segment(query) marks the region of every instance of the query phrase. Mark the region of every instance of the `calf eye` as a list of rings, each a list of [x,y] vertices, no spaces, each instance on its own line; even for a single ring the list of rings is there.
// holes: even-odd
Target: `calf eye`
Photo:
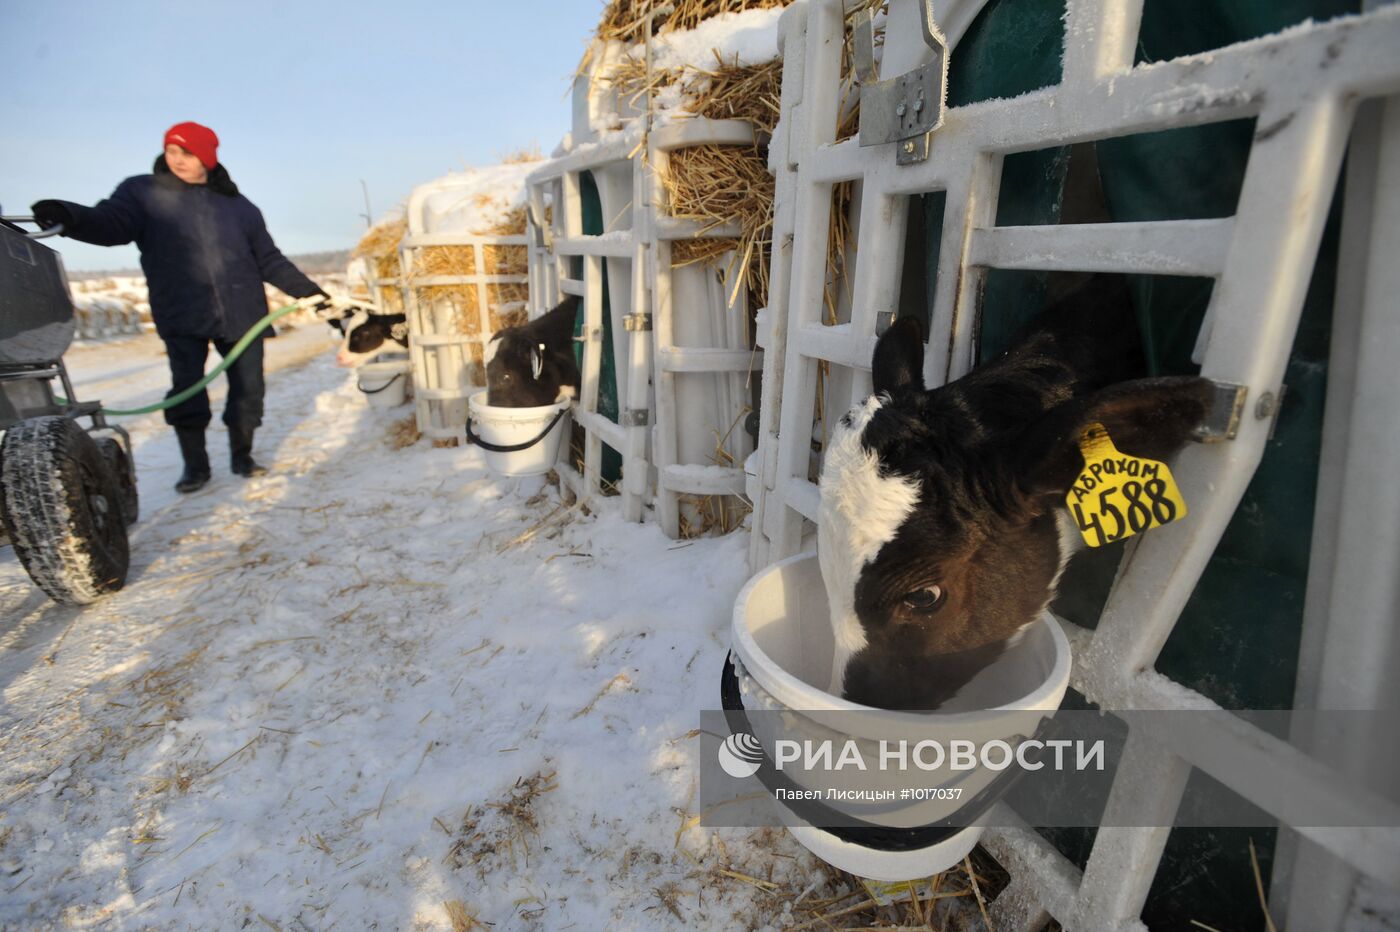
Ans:
[[[944,600],[944,593],[941,587],[934,585],[906,593],[902,600],[903,604],[908,608],[916,612],[927,614],[931,613],[940,608]]]

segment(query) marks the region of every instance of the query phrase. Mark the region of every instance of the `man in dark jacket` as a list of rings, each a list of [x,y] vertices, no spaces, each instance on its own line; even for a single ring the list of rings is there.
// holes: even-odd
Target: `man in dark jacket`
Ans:
[[[299,299],[325,293],[281,254],[268,233],[261,213],[238,189],[217,159],[217,135],[199,123],[176,124],[165,134],[165,152],[156,159],[153,174],[133,176],[122,181],[111,196],[92,207],[56,200],[42,200],[31,206],[36,219],[44,228],[63,223],[65,236],[96,245],[137,244],[148,285],[153,320],[167,350],[173,385],[166,398],[190,387],[203,377],[209,342],[225,357],[239,339],[268,312],[263,286],[264,281]],[[223,419],[228,428],[232,471],[242,477],[266,472],[251,456],[254,432],[263,419],[263,341],[258,338],[226,372],[229,385]],[[165,411],[165,419],[177,432],[185,469],[175,489],[190,493],[206,484],[211,476],[204,433],[211,417],[208,395],[203,391]]]

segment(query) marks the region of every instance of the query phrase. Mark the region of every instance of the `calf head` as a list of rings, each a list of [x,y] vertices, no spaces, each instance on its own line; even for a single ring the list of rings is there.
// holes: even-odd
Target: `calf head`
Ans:
[[[488,405],[508,407],[536,407],[554,404],[562,394],[576,393],[579,385],[579,370],[573,354],[572,340],[577,299],[571,297],[546,314],[521,326],[497,331],[488,343],[486,361]]]
[[[357,367],[383,352],[407,349],[408,337],[405,314],[372,315],[360,309],[347,319],[332,322],[333,327],[337,322],[344,337],[336,358],[337,364],[344,367]]]
[[[1064,509],[1064,499],[1084,463],[1077,442],[1086,426],[1100,422],[1123,452],[1163,460],[1181,447],[1208,411],[1210,384],[1199,378],[1158,378],[1087,387],[1075,372],[1076,361],[1055,357],[1053,342],[1031,338],[1023,347],[940,388],[925,391],[922,375],[923,342],[918,321],[904,317],[878,340],[871,369],[875,393],[842,417],[827,446],[822,474],[819,554],[836,642],[831,691],[863,705],[907,709],[936,709],[993,660],[1046,608],[1080,536]]]
[[[552,359],[547,345],[524,334],[518,334],[506,329],[493,335],[486,367],[489,405],[509,407],[533,407],[553,404],[558,399],[562,384],[561,371],[556,360]]]

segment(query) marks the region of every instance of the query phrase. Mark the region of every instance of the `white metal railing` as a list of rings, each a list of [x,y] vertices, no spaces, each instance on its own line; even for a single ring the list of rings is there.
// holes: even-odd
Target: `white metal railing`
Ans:
[[[827,402],[839,409],[870,392],[869,363],[879,323],[896,313],[908,195],[937,191],[947,194],[924,380],[939,386],[973,366],[977,299],[988,267],[1204,275],[1217,279],[1201,338],[1203,376],[1247,386],[1248,407],[1233,441],[1184,450],[1173,469],[1184,488],[1196,491],[1191,521],[1158,530],[1135,543],[1094,631],[1067,626],[1075,650],[1073,684],[1089,699],[1110,708],[1204,708],[1215,703],[1151,670],[1263,455],[1277,406],[1257,402],[1277,398],[1359,100],[1400,94],[1400,9],[1384,9],[1153,65],[1133,66],[1143,0],[1069,0],[1062,83],[1008,100],[989,100],[950,110],[925,162],[896,166],[893,144],[861,148],[856,140],[835,142],[844,10],[841,0],[810,0],[785,12],[783,110],[770,158],[777,176],[773,284],[761,342],[768,352],[760,427],[760,484],[751,554],[754,569],[798,552],[820,501],[808,474],[819,365],[844,374],[826,381]],[[1394,360],[1400,351],[1393,305],[1400,248],[1400,114],[1394,100],[1372,104],[1374,125],[1360,126],[1349,180],[1346,257],[1340,278],[1324,444],[1321,486],[1297,701],[1323,708],[1395,708],[1398,594],[1394,570],[1400,551],[1400,496],[1377,463],[1397,462]],[[996,206],[1005,154],[1248,117],[1258,126],[1235,216],[1225,220],[1072,225],[1052,228],[995,226]],[[1170,830],[1163,828],[1101,828],[1083,872],[1030,830],[990,830],[986,845],[1013,875],[992,916],[997,930],[1039,928],[1049,916],[1076,930],[1135,929]],[[1192,768],[1201,769],[1278,817],[1301,801],[1329,799],[1328,767],[1296,747],[1243,724],[1193,746],[1164,746],[1144,736],[1131,737],[1108,805],[1170,824]],[[1356,875],[1400,888],[1400,829],[1283,829],[1273,907],[1288,910],[1293,928],[1336,929]],[[848,322],[825,327],[820,318],[833,183],[855,180],[858,223]],[[883,62],[886,75],[902,74],[928,59],[917,22],[919,0],[891,0]],[[953,43],[981,3],[935,3]],[[1293,798],[1244,781],[1247,763],[1270,762]],[[1364,758],[1353,749],[1339,769],[1359,770]],[[1353,802],[1378,811],[1389,802],[1369,795]]]

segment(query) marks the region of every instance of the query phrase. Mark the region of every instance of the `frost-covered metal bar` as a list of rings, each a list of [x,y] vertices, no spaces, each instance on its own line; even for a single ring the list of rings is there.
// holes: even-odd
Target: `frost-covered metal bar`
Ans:
[[[1146,901],[1157,864],[1161,857],[1191,771],[1190,764],[1140,732],[1130,732],[1105,810],[1105,822],[1141,823],[1141,827],[1101,826],[1082,878],[1074,924],[1083,928],[1112,929],[1141,924],[1137,919]]]
[[[718,348],[672,347],[657,350],[657,366],[664,371],[679,373],[709,373],[747,371],[762,363],[762,353],[755,350],[733,350]]]
[[[1003,803],[995,806],[993,819],[999,827],[989,828],[983,835],[982,844],[1011,875],[1011,884],[991,906],[995,929],[1017,929],[1039,932],[1048,916],[1067,917],[1073,915],[1077,907],[1076,901],[1082,880],[1082,872]]]
[[[716,226],[703,226],[696,221],[686,220],[665,216],[657,216],[654,221],[655,239],[672,241],[699,238],[717,239],[736,238],[741,234],[737,223],[733,223]]]
[[[1400,683],[1393,674],[1400,664],[1400,640],[1392,620],[1400,616],[1400,587],[1392,570],[1400,541],[1400,495],[1375,475],[1382,464],[1400,461],[1400,424],[1391,402],[1397,388],[1394,361],[1400,351],[1400,325],[1394,313],[1394,295],[1400,292],[1400,190],[1400,97],[1364,103],[1359,110],[1347,157],[1348,164],[1314,528],[1295,704],[1305,708],[1400,708]],[[1343,920],[1357,871],[1313,841],[1282,833],[1274,870],[1275,910],[1281,921],[1298,928],[1332,928]],[[1379,760],[1376,748],[1356,734],[1293,734],[1294,742],[1376,788],[1397,785],[1400,775]]]
[[[556,240],[555,248],[562,255],[622,258],[631,258],[634,250],[633,236],[619,232],[598,236],[587,236],[583,235]]]
[[[1211,302],[1214,324],[1200,372],[1204,376],[1247,386],[1251,399],[1278,395],[1346,141],[1351,109],[1331,95],[1308,101],[1279,133],[1254,142],[1244,180],[1233,240]],[[1107,667],[1125,677],[1155,661],[1256,469],[1270,432],[1272,417],[1243,417],[1236,438],[1231,443],[1203,445],[1183,451],[1173,471],[1184,489],[1210,490],[1192,510],[1192,520],[1143,537],[1135,551],[1131,570],[1116,584],[1100,619],[1089,657],[1109,659]],[[1275,104],[1265,115],[1281,119]]]
[[[764,350],[763,375],[763,398],[759,414],[758,447],[747,470],[754,475],[751,494],[750,566],[756,570],[772,561],[770,541],[777,532],[769,526],[769,514],[783,521],[781,504],[769,511],[767,502],[778,497],[778,433],[784,402],[788,336],[786,309],[790,292],[795,221],[797,179],[794,136],[803,139],[806,110],[801,104],[805,86],[806,36],[808,3],[797,3],[785,10],[780,21],[778,45],[784,60],[782,83],[783,116],[775,128],[769,150],[769,167],[775,177],[775,191],[768,305],[757,314],[756,344]]]
[[[792,187],[793,234],[791,254],[791,280],[787,306],[778,310],[788,330],[821,323],[826,273],[827,234],[831,211],[832,184],[810,178],[804,155],[835,140],[839,108],[840,58],[844,12],[839,3],[815,2],[807,5],[804,29],[797,33],[797,20],[790,23],[785,42],[788,55],[796,42],[803,42],[803,87],[800,106],[803,114],[788,129],[788,157],[796,166],[796,182]],[[818,361],[789,346],[784,361],[782,406],[779,413],[780,427],[766,456],[776,459],[773,493],[778,507],[765,511],[764,524],[769,540],[769,560],[778,560],[794,554],[801,548],[803,516],[788,501],[788,490],[806,481],[810,462],[812,419],[815,404]]]
[[[674,491],[700,495],[740,495],[744,489],[744,479],[742,471],[713,465],[701,464],[675,464],[659,468],[666,487]]]
[[[1179,221],[1000,227],[974,230],[967,258],[970,265],[1008,269],[1131,273],[1217,277],[1223,270],[1225,254],[1233,234],[1233,218],[1214,220],[1183,220]]]

